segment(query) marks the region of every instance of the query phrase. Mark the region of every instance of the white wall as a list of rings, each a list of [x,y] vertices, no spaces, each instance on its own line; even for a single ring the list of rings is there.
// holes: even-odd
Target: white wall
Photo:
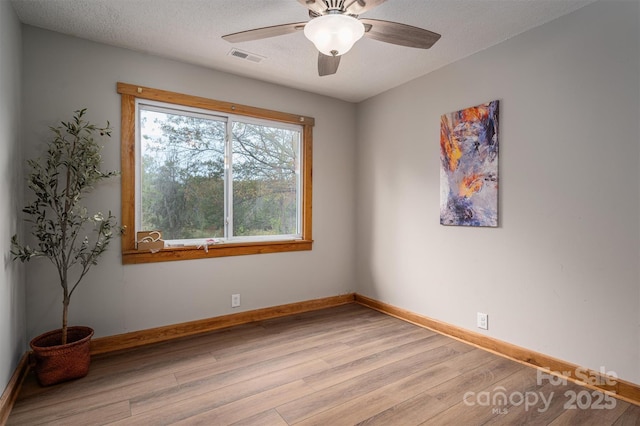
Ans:
[[[23,270],[18,263],[11,262],[10,247],[10,237],[18,231],[18,213],[21,207],[22,193],[22,174],[20,165],[19,140],[21,69],[21,30],[19,21],[10,3],[5,0],[0,0],[0,201],[0,251],[2,255],[2,267],[0,271],[0,395],[4,389],[26,348],[25,337],[25,309],[23,277]]]
[[[358,110],[357,216],[358,220],[357,269],[359,293],[475,332],[476,311],[489,313],[490,336],[596,370],[602,366],[629,380],[640,384],[639,321],[640,301],[639,253],[640,93],[639,3],[635,1],[600,1],[360,104]],[[496,99],[500,100],[500,226],[496,229],[439,226],[439,119],[442,114]]]
[[[90,272],[71,302],[70,322],[94,326],[97,336],[110,335],[259,308],[336,295],[354,291],[355,215],[355,105],[345,102],[122,49],[107,46],[25,26],[24,31],[24,111],[29,120],[25,120],[23,140],[29,157],[41,146],[40,142],[47,134],[47,126],[68,118],[75,109],[87,107],[89,119],[96,122],[112,121],[114,138],[106,143],[103,155],[105,168],[119,169],[120,98],[115,89],[118,81],[315,117],[313,180],[313,235],[315,241],[313,251],[122,266],[119,241],[108,251],[98,266]],[[43,260],[31,262],[27,271],[27,326],[29,338],[48,329],[59,327],[60,301],[50,264]],[[120,178],[100,186],[90,203],[93,208],[113,211],[120,216]],[[230,306],[231,293],[241,293],[242,308],[232,310]]]

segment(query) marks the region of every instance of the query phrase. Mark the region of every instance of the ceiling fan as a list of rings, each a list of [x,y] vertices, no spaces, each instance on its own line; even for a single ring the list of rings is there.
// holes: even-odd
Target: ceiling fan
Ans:
[[[425,49],[430,48],[441,36],[436,33],[420,28],[391,21],[371,19],[359,19],[359,15],[385,2],[387,0],[297,0],[309,10],[310,21],[278,25],[244,31],[226,35],[221,38],[232,43],[250,41],[288,34],[303,30],[306,37],[311,40],[319,51],[318,62],[318,72],[320,76],[335,74],[338,68],[341,56],[349,51],[355,42],[364,36],[376,40],[402,46]]]

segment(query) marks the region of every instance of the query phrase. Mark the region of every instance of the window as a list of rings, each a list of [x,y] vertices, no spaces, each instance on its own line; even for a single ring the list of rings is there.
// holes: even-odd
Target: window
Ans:
[[[123,264],[303,250],[311,250],[311,155],[313,118],[294,115],[118,83],[118,92],[122,97],[122,221],[126,228],[123,238]],[[166,247],[155,253],[136,250],[135,236],[137,231],[161,231]]]

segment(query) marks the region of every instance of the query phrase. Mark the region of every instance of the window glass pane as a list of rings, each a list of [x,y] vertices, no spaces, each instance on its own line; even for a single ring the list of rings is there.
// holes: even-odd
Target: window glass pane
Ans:
[[[140,127],[141,177],[141,230],[161,230],[164,240],[180,239],[224,237],[224,179],[225,121],[202,115],[163,110],[159,108],[145,108],[141,106],[139,110]]]
[[[300,144],[300,132],[296,130],[286,129],[246,122],[234,122],[232,128],[233,137],[232,142],[233,208],[233,236],[285,235],[299,234],[299,217],[300,201],[298,196],[300,184],[299,164]]]

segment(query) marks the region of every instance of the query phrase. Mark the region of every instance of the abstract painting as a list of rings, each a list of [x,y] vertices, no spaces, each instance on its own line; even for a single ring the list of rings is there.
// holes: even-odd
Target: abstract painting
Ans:
[[[498,131],[499,115],[498,100],[490,102],[447,114],[442,115],[440,129],[440,223],[444,225],[472,226],[477,227],[498,227]]]

